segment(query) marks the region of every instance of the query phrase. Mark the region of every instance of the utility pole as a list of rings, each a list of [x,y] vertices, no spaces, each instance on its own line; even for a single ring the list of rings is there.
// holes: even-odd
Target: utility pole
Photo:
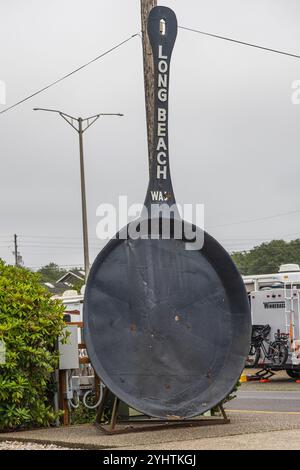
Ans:
[[[147,23],[149,14],[153,7],[157,6],[157,0],[141,0],[141,16],[142,30],[143,48],[144,70],[145,101],[146,107],[147,129],[149,156],[149,169],[151,169],[153,157],[153,146],[154,124],[154,67],[152,51],[147,31]]]
[[[14,238],[14,248],[15,262],[15,266],[18,266],[18,251],[17,240],[17,236],[15,233]]]
[[[88,273],[90,268],[89,253],[88,242],[88,235],[87,212],[86,194],[85,181],[84,161],[83,148],[83,122],[82,118],[78,118],[79,147],[80,155],[80,167],[81,189],[82,213],[83,235],[84,256],[85,276],[85,280],[87,280]]]
[[[103,113],[91,116],[87,118],[76,118],[65,113],[57,110],[48,109],[40,108],[34,108],[34,111],[42,111],[53,112],[58,114],[78,133],[79,137],[80,168],[81,190],[82,221],[83,239],[84,257],[85,277],[85,281],[87,281],[88,276],[90,268],[89,255],[88,231],[87,216],[86,190],[85,183],[84,158],[83,147],[83,133],[97,121],[100,117],[105,116],[123,116],[123,114],[117,113]]]

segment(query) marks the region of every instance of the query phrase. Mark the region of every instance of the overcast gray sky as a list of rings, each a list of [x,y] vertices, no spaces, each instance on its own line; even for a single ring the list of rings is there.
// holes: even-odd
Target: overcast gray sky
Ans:
[[[265,239],[282,238],[289,240],[300,236],[300,213],[246,223],[241,222],[299,210],[300,128],[300,106],[291,104],[292,82],[300,78],[300,60],[269,53],[180,30],[173,56],[170,90],[170,160],[175,194],[179,203],[205,203],[206,227],[228,250],[247,249]],[[49,113],[34,113],[32,107],[57,108],[76,116],[107,112],[123,112],[125,118],[106,118],[97,122],[85,135],[85,155],[91,259],[97,254],[102,243],[96,240],[96,207],[103,202],[116,203],[119,195],[128,195],[130,202],[143,202],[148,178],[141,40],[137,37],[116,51],[54,87],[0,117],[0,153],[1,157],[0,202],[0,256],[12,263],[13,234],[17,232],[20,242],[20,250],[26,265],[35,267],[54,261],[61,265],[82,265],[79,165],[77,135],[62,119]],[[62,76],[140,30],[140,0],[0,0],[0,79],[6,82],[7,106]],[[180,25],[194,28],[300,54],[300,3],[295,0],[169,0],[158,2],[174,9]]]

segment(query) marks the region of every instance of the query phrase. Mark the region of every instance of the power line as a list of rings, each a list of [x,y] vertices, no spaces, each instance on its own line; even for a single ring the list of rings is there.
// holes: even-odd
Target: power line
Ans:
[[[298,238],[294,238],[291,240],[284,240],[285,235],[280,235],[282,236],[278,236],[274,237],[265,239],[257,239],[253,240],[249,239],[249,240],[240,238],[242,239],[239,242],[237,238],[235,242],[234,240],[233,242],[228,239],[218,239],[222,244],[233,247],[244,246],[244,245],[259,246],[263,244],[268,244],[274,241],[279,241],[281,240],[286,242],[287,243],[293,242],[300,239],[300,235],[298,235]],[[286,237],[288,236],[287,234]]]
[[[19,235],[19,239],[23,240],[21,244],[24,246],[29,246],[29,244],[35,243],[34,247],[41,244],[44,246],[55,246],[59,245],[70,246],[81,246],[81,236],[57,236],[35,235]],[[300,212],[300,208],[299,210],[292,211],[266,216],[259,218],[251,219],[240,221],[232,222],[228,224],[217,225],[213,226],[208,226],[208,229],[212,229],[214,228],[234,225],[248,223],[275,218],[279,217],[284,216],[292,215]],[[265,241],[274,239],[274,234],[270,237],[263,237],[249,238],[251,237],[244,238],[240,237],[234,238],[222,238],[223,241]],[[300,236],[300,231],[291,233],[279,234],[276,235],[276,239],[279,237],[288,237],[298,235]],[[92,245],[98,246],[98,243],[103,243],[103,240],[96,237],[90,237],[91,240],[93,240]],[[5,236],[6,240],[0,240],[0,243],[6,243],[11,240]],[[66,243],[67,240],[71,240],[71,243]]]
[[[6,112],[19,105],[48,89],[62,81],[81,70],[103,57],[112,52],[131,40],[132,39],[137,36],[140,36],[138,32],[125,40],[112,47],[112,48],[106,51],[95,58],[86,63],[67,74],[44,87],[12,105],[5,109],[0,112],[0,114],[6,113]]]
[[[69,243],[67,239],[58,240],[60,239],[51,240],[39,239],[29,239],[23,240],[22,236],[19,238],[22,240],[22,244],[26,246],[26,244],[33,244],[37,245],[39,244],[43,244],[43,246],[49,246],[53,245],[55,246],[59,245],[70,246],[82,246],[82,244],[79,239],[78,241],[75,240],[70,240]]]
[[[266,220],[267,220],[284,216],[294,215],[295,214],[300,213],[300,209],[292,211],[285,212],[263,217],[233,222],[226,224],[220,224],[206,227],[210,230],[211,229],[218,228],[235,225],[238,225]],[[78,237],[70,236],[71,237],[65,236],[56,236],[34,235],[19,235],[22,239],[26,238],[27,239],[56,239],[69,240],[75,240],[83,238],[79,236]],[[300,232],[295,232],[291,234],[277,235],[283,237],[296,235]],[[246,238],[245,241],[249,240],[254,241],[258,241],[262,238]],[[102,241],[95,237],[91,237],[89,238],[98,241]],[[226,240],[235,240],[231,238]],[[29,240],[25,240],[23,241],[29,242]],[[241,240],[239,237],[237,240]],[[45,240],[45,243],[49,242]],[[43,243],[41,240],[39,243]],[[57,242],[52,242],[55,243]]]
[[[74,247],[82,247],[82,245],[81,241],[71,240],[68,243],[67,240],[62,239],[61,241],[59,240],[36,240],[38,239],[30,240],[25,240],[24,241],[22,237],[20,237],[21,241],[20,246],[29,247],[35,246],[38,247]],[[98,247],[98,246],[108,242],[108,240],[104,239],[98,239],[96,240],[91,242],[90,245],[94,247]],[[1,244],[3,242],[1,241],[0,241]]]
[[[40,249],[38,248],[51,249],[56,249],[71,250],[69,249],[81,250],[83,246],[79,245],[41,245],[37,244],[31,245],[32,244],[25,245],[21,243],[19,246],[26,249],[27,248],[33,248]],[[99,248],[103,247],[103,244],[98,244],[100,245],[93,245],[90,247],[94,250],[101,249]]]
[[[234,222],[228,224],[224,224],[212,226],[209,227],[210,229],[222,227],[237,225],[245,224],[259,221],[268,220],[279,217],[286,216],[298,213],[300,213],[300,209],[298,210],[292,211],[263,217]]]
[[[300,55],[298,55],[283,51],[275,49],[269,48],[251,43],[246,42],[227,37],[214,34],[195,29],[182,26],[179,26],[179,28],[185,30],[203,35],[216,38],[219,39],[239,44],[239,45],[243,45],[275,53],[300,59]]]
[[[135,37],[139,36],[140,38],[140,33],[136,33],[131,36],[93,59],[60,78],[51,83],[28,96],[5,109],[0,112],[1,115],[7,112],[17,106],[57,84],[81,70],[112,52],[131,40]],[[211,37],[238,44],[243,45],[278,54],[300,59],[300,55],[290,53],[283,51],[262,46],[219,35],[202,31],[197,29],[179,26],[180,29]]]
[[[41,235],[23,235],[21,233],[20,237],[23,239],[23,238],[28,239],[40,239],[38,238],[45,239],[62,239],[69,240],[73,239],[75,240],[82,239],[82,236],[83,235],[74,237],[75,236],[55,236],[49,235],[51,236]],[[99,240],[97,237],[89,237],[90,239]]]
[[[82,268],[83,266],[84,265],[79,263],[69,264],[64,264],[60,265],[56,263],[53,263],[60,268],[77,268],[78,267]],[[34,266],[25,266],[30,269],[35,269],[42,268],[48,265],[36,265]],[[48,264],[50,264],[49,262]]]
[[[234,238],[222,238],[222,241],[232,242],[237,242],[241,241],[246,242],[255,241],[262,242],[277,239],[278,241],[279,237],[288,237],[299,236],[300,238],[300,231],[295,232],[286,234],[277,234],[275,238],[273,234],[271,237],[245,238],[240,237]]]

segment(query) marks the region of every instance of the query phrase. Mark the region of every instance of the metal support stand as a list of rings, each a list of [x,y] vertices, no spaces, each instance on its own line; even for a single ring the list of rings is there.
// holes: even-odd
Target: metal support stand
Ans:
[[[167,428],[190,427],[227,424],[231,421],[228,418],[222,404],[218,406],[220,412],[222,416],[202,417],[204,416],[190,419],[176,419],[166,420],[148,417],[143,415],[133,416],[128,419],[124,419],[119,415],[120,399],[114,396],[113,397],[113,406],[109,406],[107,415],[104,417],[105,408],[107,408],[110,393],[106,386],[103,398],[97,412],[95,424],[101,431],[108,435],[135,432],[139,432],[163,429]]]
[[[268,368],[264,368],[255,373],[255,374],[247,376],[247,380],[250,381],[263,380],[267,380],[274,376],[276,374],[273,372]]]

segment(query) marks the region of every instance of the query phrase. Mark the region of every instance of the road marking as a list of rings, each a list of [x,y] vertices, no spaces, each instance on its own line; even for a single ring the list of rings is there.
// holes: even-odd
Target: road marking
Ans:
[[[300,412],[282,411],[276,411],[258,410],[246,410],[230,409],[226,409],[226,412],[231,413],[229,412],[240,413],[248,413],[267,414],[276,414],[295,415],[300,415]]]

